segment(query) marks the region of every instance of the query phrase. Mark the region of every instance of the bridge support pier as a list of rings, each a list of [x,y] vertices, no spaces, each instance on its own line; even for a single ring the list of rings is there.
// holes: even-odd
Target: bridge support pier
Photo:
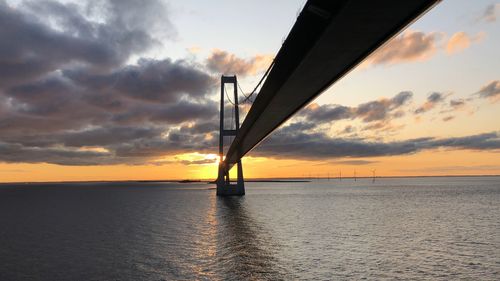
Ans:
[[[217,196],[241,196],[245,194],[243,170],[241,159],[237,161],[237,179],[236,183],[231,183],[229,175],[229,168],[224,161],[224,136],[235,136],[239,130],[239,116],[237,82],[236,76],[221,76],[221,92],[220,115],[219,153],[220,160],[219,158],[218,176],[216,182],[217,187],[216,192]],[[234,92],[234,118],[235,128],[224,129],[224,108],[225,84],[232,84]]]

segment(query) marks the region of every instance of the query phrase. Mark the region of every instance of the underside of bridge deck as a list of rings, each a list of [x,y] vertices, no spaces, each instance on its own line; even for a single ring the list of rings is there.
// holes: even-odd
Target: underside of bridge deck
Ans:
[[[309,0],[300,14],[290,33],[275,58],[274,65],[229,149],[225,159],[228,168],[232,166],[272,132],[336,81],[345,75],[374,51],[438,2],[437,0],[414,0],[410,1],[392,0],[339,0],[335,1]]]

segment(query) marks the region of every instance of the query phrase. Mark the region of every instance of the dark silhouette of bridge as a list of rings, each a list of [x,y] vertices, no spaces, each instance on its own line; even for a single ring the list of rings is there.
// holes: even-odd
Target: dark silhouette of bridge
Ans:
[[[267,77],[240,128],[239,119],[236,76],[223,76],[221,80],[221,101],[220,156],[219,170],[217,182],[217,195],[244,195],[243,171],[240,159],[245,155],[287,120],[335,82],[339,80],[374,51],[436,4],[440,0],[337,0],[333,1],[317,0],[308,0],[265,76]],[[235,129],[224,130],[224,84],[234,82],[234,116],[236,125]],[[237,184],[231,184],[228,171],[236,164],[238,168]],[[223,136],[235,136],[225,156],[223,154]]]

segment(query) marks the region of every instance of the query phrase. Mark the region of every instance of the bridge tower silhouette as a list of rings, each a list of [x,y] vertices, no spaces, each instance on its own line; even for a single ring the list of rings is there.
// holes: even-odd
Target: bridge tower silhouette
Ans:
[[[218,171],[218,177],[216,181],[217,189],[217,196],[241,196],[245,194],[242,163],[240,158],[237,162],[237,179],[236,183],[231,183],[229,175],[229,169],[224,160],[224,136],[235,136],[240,128],[239,119],[238,96],[237,76],[227,76],[221,75],[221,91],[220,114],[219,152],[219,158],[220,156]],[[234,102],[232,102],[227,95],[229,101],[233,106],[232,111],[233,109],[234,115],[230,118],[234,118],[235,127],[233,128],[225,129],[224,124],[224,119],[225,97],[227,94],[225,88],[225,84],[232,84],[234,92]]]

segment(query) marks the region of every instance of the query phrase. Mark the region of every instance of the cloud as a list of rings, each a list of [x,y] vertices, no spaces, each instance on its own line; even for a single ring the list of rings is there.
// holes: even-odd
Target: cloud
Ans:
[[[480,21],[484,21],[490,23],[496,22],[498,14],[500,10],[500,4],[498,3],[495,4],[491,4],[486,7],[483,13],[479,19]]]
[[[426,34],[427,33],[416,31],[405,31],[400,35],[392,39],[367,58],[366,64],[377,65],[391,65],[404,62],[410,62],[426,60],[434,55],[438,49],[438,42],[441,37],[441,34],[435,32]]]
[[[64,71],[62,75],[53,76],[5,89],[0,126],[0,132],[24,131],[41,132],[52,130],[77,129],[87,126],[106,126],[116,124],[142,126],[149,123],[162,123],[166,125],[172,125],[194,120],[212,118],[217,111],[216,103],[206,98],[214,82],[211,76],[183,62],[172,62],[168,60],[143,62],[136,66],[127,66],[117,69],[110,74],[104,75],[90,74],[83,69]]]
[[[449,104],[451,105],[449,106],[456,110],[457,109],[463,108],[466,104],[465,100],[463,99],[452,99]]]
[[[349,125],[348,125],[339,133],[342,134],[349,134],[354,132],[355,130],[355,128],[353,126]]]
[[[301,132],[287,135],[282,135],[278,138],[273,136],[265,140],[259,147],[252,151],[251,156],[257,156],[279,158],[286,158],[308,160],[317,160],[348,157],[373,157],[403,155],[418,153],[425,150],[440,149],[458,149],[475,150],[496,151],[500,150],[500,137],[499,133],[495,132],[455,138],[443,138],[439,139],[430,137],[400,141],[384,142],[371,141],[357,138],[350,139],[346,139],[330,137],[323,133],[312,133],[308,134]]]
[[[331,125],[334,121],[349,120],[353,120],[357,119],[366,124],[359,131],[383,131],[388,133],[402,129],[405,125],[397,126],[392,125],[392,121],[405,115],[406,106],[410,103],[413,97],[413,93],[409,91],[403,91],[391,98],[383,98],[360,104],[352,107],[333,104],[329,104],[319,105],[314,103],[305,108],[296,116],[294,120],[301,120],[307,124],[315,124],[312,130],[323,125]],[[342,130],[337,132],[337,134],[349,134],[354,133],[357,129],[351,125]],[[288,130],[288,126],[278,130],[277,134],[280,134],[281,130]]]
[[[179,160],[178,162],[184,165],[200,165],[211,164],[216,163],[217,159],[203,159],[199,160]]]
[[[377,163],[377,161],[359,160],[354,159],[352,160],[346,160],[330,162],[333,164],[338,165],[366,165],[370,164]]]
[[[472,43],[480,42],[484,37],[486,33],[479,33],[476,35],[471,37],[466,33],[462,31],[463,32],[458,32],[452,35],[447,44],[446,49],[447,54],[451,54],[459,52],[465,49],[469,48]]]
[[[207,90],[214,86],[215,80],[208,74],[184,61],[172,61],[169,59],[160,60],[140,59],[137,65],[130,65],[116,70],[108,74],[97,74],[89,73],[88,69],[76,69],[63,71],[64,76],[83,87],[87,87],[90,91],[101,91],[105,92],[109,95],[117,94],[126,96],[130,98],[156,102],[172,102],[177,100],[183,95],[188,95],[192,98],[197,97],[203,97],[207,94]]]
[[[478,92],[474,94],[481,98],[489,98],[495,100],[500,96],[500,81],[498,80],[494,80],[489,83],[481,88]]]
[[[452,120],[456,117],[453,116],[447,116],[441,119],[445,122],[447,122]]]
[[[378,122],[376,123],[368,124],[361,129],[364,131],[373,131],[380,130],[385,128],[387,124],[384,122]]]
[[[211,121],[202,121],[191,124],[185,125],[180,128],[180,132],[182,133],[191,134],[202,134],[218,132],[219,130],[219,123],[215,119]]]
[[[469,47],[474,43],[480,42],[487,35],[482,31],[473,36],[469,35],[465,32],[461,31],[454,33],[447,42],[443,42],[447,35],[441,32],[434,32],[426,33],[418,31],[413,31],[409,30],[393,38],[367,58],[362,65],[365,67],[369,66],[384,65],[388,66],[403,63],[422,61],[427,60],[431,58],[443,49],[449,54],[455,54]]]
[[[373,101],[359,105],[356,110],[356,116],[360,118],[365,122],[377,121],[384,120],[391,117],[390,113],[404,105],[412,99],[413,93],[408,91],[404,91],[399,93],[395,96],[389,100],[383,99],[377,101]],[[396,118],[399,117],[397,114]]]
[[[307,120],[312,121],[322,121],[320,122],[329,121],[333,121],[345,119],[349,119],[353,117],[353,108],[345,106],[339,105],[329,104],[324,105],[318,105],[310,106],[304,109],[301,113],[301,115],[305,116]]]
[[[412,99],[413,93],[409,91],[404,91],[399,93],[391,99],[390,98],[390,103],[392,107],[393,108],[397,108],[406,104]]]
[[[109,153],[89,151],[82,151],[57,148],[49,148],[27,147],[17,144],[8,144],[0,142],[0,161],[10,163],[38,163],[45,162],[63,165],[97,165],[115,164],[121,162],[117,159],[110,157]]]
[[[490,165],[468,165],[466,166],[441,166],[418,168],[404,169],[400,169],[397,171],[404,172],[422,172],[426,174],[431,173],[436,173],[436,171],[443,172],[453,172],[476,171],[489,171],[493,173],[491,174],[496,174],[499,169],[500,171],[500,166]]]
[[[216,49],[212,51],[206,62],[208,69],[219,74],[231,75],[235,74],[239,76],[244,76],[252,74],[256,74],[258,72],[266,69],[271,63],[274,57],[270,55],[257,55],[253,57],[248,59],[244,59],[240,58],[233,54],[228,53],[228,52]]]
[[[218,111],[217,103],[210,99],[215,79],[203,66],[183,60],[159,59],[143,59],[141,55],[165,39],[173,38],[177,35],[169,19],[168,9],[163,1],[155,0],[146,2],[109,0],[83,1],[68,3],[42,0],[38,1],[22,1],[11,7],[0,0],[0,35],[10,40],[0,40],[0,162],[47,163],[66,165],[142,164],[151,162],[164,155],[196,150],[215,149],[215,141],[208,137]],[[191,136],[181,129],[191,122],[199,132]],[[129,64],[132,58],[138,58],[135,64]]]
[[[46,0],[23,2],[14,8],[0,1],[0,36],[10,39],[0,41],[0,162],[17,163],[50,163],[64,165],[91,165],[171,163],[167,161],[157,161],[165,156],[192,152],[213,153],[217,149],[218,103],[211,98],[216,81],[212,72],[228,72],[243,75],[253,74],[266,68],[271,63],[271,57],[260,55],[244,59],[224,51],[215,50],[206,61],[206,67],[186,60],[148,59],[141,56],[162,41],[158,36],[175,37],[175,30],[169,20],[168,8],[160,1],[139,2],[130,0],[122,1],[117,0],[62,3]],[[297,146],[297,158],[317,158],[321,148],[326,150],[326,155],[360,155],[410,153],[417,151],[409,140],[385,144],[359,139],[335,139],[317,132],[318,126],[334,120],[359,119],[368,126],[377,126],[382,129],[391,128],[390,121],[403,115],[403,109],[412,99],[412,92],[402,92],[395,96],[367,102],[353,107],[338,105],[311,106],[304,110],[297,121],[280,130],[273,138],[283,140],[270,142],[264,147],[277,157],[283,146]],[[399,59],[410,60],[421,55],[412,55],[409,50],[393,55],[386,54],[379,64],[390,64]],[[211,159],[180,160],[187,165],[213,163]],[[405,39],[411,48],[417,49],[418,38]],[[430,45],[433,37],[425,34],[419,44]],[[311,141],[318,146],[307,152],[306,145]],[[334,152],[338,144],[346,148],[345,152]],[[293,158],[293,150],[283,152],[285,156]],[[421,146],[430,145],[424,141],[413,141]],[[352,145],[359,148],[349,152]],[[428,47],[423,47],[423,53],[428,52]],[[165,30],[163,35],[155,29]],[[450,143],[440,147],[452,147]]]
[[[366,123],[378,121],[389,121],[392,119],[401,117],[403,114],[398,111],[401,107],[409,103],[413,97],[413,93],[408,91],[404,91],[399,93],[395,96],[389,99],[385,98],[360,104],[356,107],[350,107],[339,105],[330,104],[322,105],[313,104],[305,108],[299,115],[307,120],[307,121],[320,124],[340,120],[360,118],[359,119]]]
[[[17,8],[13,8],[0,1],[0,37],[10,39],[0,41],[0,87],[39,78],[51,72],[79,64],[90,67],[94,70],[104,71],[124,64],[130,56],[140,54],[159,42],[151,34],[150,28],[145,24],[148,20],[148,16],[156,9],[156,13],[161,13],[165,30],[173,29],[168,20],[168,12],[160,9],[161,1],[149,1],[140,5],[131,1],[107,1],[103,3],[108,5],[96,5],[96,2],[82,2],[81,6],[70,3],[64,4],[53,1],[24,2]],[[98,13],[107,15],[105,22],[98,22],[85,15],[84,11],[94,11]],[[140,13],[141,19],[137,18]]]
[[[446,96],[442,93],[436,92],[432,92],[428,97],[426,102],[421,106],[417,108],[414,112],[416,114],[421,114],[430,110],[436,107],[436,105],[444,101]]]
[[[164,129],[160,127],[108,127],[104,128],[100,127],[76,132],[70,132],[55,136],[55,140],[67,147],[75,147],[94,146],[103,147],[114,144],[118,144],[146,138],[151,138],[160,135],[164,132]]]
[[[473,114],[476,110],[470,106],[469,105],[469,101],[470,103],[471,99],[458,98],[454,99],[451,99],[447,105],[443,105],[442,110],[438,113],[445,114],[451,114],[458,111],[468,111],[469,114]],[[450,115],[443,117],[443,121],[449,121],[455,118],[455,116]]]

